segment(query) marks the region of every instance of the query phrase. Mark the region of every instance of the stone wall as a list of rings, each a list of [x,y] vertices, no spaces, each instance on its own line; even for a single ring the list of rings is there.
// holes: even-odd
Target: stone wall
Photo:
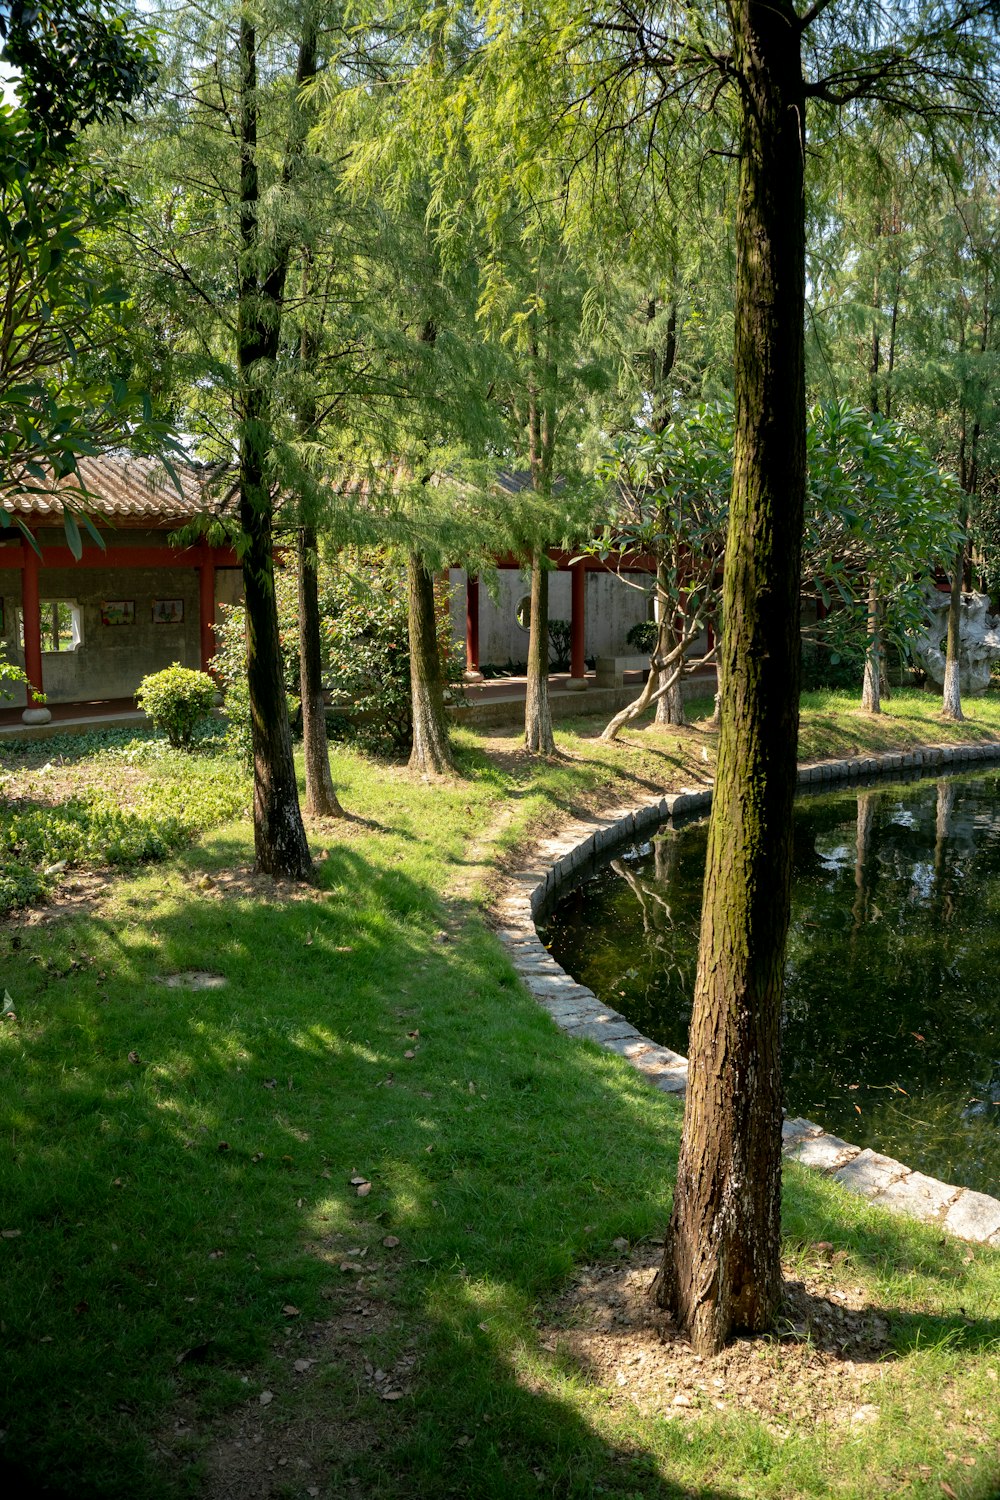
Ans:
[[[80,606],[80,644],[71,651],[43,652],[42,665],[45,692],[48,703],[131,697],[143,677],[178,662],[185,667],[200,669],[199,570],[195,567],[104,569],[88,567],[39,570],[41,601],[65,600]],[[0,567],[0,594],[3,600],[3,640],[9,660],[23,666],[23,652],[17,644],[16,613],[21,603],[21,570]],[[240,569],[226,568],[216,570],[216,602],[235,602],[243,595]],[[134,624],[102,625],[101,606],[107,600],[129,600],[135,604]],[[182,600],[183,620],[175,623],[153,623],[153,605],[155,600]],[[26,701],[23,687],[8,683],[10,702],[21,705]],[[139,543],[155,544],[161,538],[129,537]]]

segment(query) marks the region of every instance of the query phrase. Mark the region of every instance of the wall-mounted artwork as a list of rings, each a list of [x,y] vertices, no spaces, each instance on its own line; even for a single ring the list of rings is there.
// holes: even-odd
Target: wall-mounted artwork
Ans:
[[[184,622],[184,599],[159,599],[152,602],[152,623],[157,624],[179,624]]]
[[[135,624],[135,602],[131,600],[107,600],[101,602],[101,623],[105,626],[123,626]]]

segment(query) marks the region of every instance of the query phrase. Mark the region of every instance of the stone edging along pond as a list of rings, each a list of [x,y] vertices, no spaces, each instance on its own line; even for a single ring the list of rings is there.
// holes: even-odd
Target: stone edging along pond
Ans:
[[[534,921],[564,884],[605,850],[642,835],[675,818],[709,811],[712,795],[711,789],[685,790],[639,807],[620,807],[600,816],[580,818],[565,826],[560,835],[538,844],[532,863],[513,876],[494,909],[500,924],[498,934],[523,983],[560,1028],[571,1035],[588,1039],[623,1057],[660,1091],[682,1097],[686,1089],[687,1059],[651,1041],[557,965],[538,937]],[[810,1120],[784,1119],[782,1148],[787,1157],[823,1172],[872,1203],[936,1225],[964,1240],[1000,1247],[1000,1199],[941,1182],[869,1149],[862,1149],[828,1133]],[[858,780],[880,773],[935,769],[1000,759],[1000,742],[979,745],[935,745],[916,750],[810,764],[798,768],[799,786]]]

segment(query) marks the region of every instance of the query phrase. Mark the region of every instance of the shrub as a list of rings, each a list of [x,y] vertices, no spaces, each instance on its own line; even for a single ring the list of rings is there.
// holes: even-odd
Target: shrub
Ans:
[[[384,556],[371,558],[345,552],[321,594],[324,669],[333,689],[335,705],[345,710],[344,731],[371,750],[408,751],[412,741],[412,715],[406,579],[404,570]],[[444,607],[438,611],[438,644],[445,685],[453,702],[461,701],[465,663],[463,650],[452,642],[449,611]]]
[[[638,651],[651,655],[655,646],[659,627],[655,621],[647,619],[636,623],[631,627],[626,636],[626,643],[632,646]]]
[[[177,662],[170,667],[143,679],[136,694],[137,705],[146,712],[155,726],[166,733],[169,743],[176,748],[190,749],[196,729],[212,717],[216,690],[214,680],[205,673],[184,668]]]
[[[572,627],[570,621],[559,618],[550,618],[548,623],[549,648],[551,665],[555,671],[564,671],[569,669],[571,658],[571,649]]]

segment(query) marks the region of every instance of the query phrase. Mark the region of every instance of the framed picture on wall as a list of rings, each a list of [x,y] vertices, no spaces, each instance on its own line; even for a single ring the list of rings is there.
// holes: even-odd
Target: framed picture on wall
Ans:
[[[101,602],[101,624],[105,626],[123,626],[135,624],[135,600],[107,600]]]
[[[179,624],[184,622],[184,599],[158,599],[153,601],[152,608],[152,623],[157,624]]]

